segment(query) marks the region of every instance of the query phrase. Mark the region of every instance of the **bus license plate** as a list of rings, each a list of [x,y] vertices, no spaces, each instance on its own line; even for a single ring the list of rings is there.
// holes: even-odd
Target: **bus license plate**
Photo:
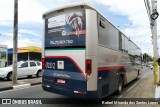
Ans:
[[[64,79],[58,79],[57,78],[56,83],[65,84],[66,82],[66,80]]]

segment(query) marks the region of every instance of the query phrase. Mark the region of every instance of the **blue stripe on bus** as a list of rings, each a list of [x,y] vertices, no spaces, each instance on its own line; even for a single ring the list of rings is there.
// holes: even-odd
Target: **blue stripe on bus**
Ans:
[[[48,62],[52,62],[53,63],[54,61],[55,65],[57,62],[58,61],[64,61],[64,67],[65,69],[64,70],[60,69],[57,69],[56,67],[58,66],[56,65],[55,66],[55,69],[50,68],[46,68],[44,69],[53,70],[64,71],[73,72],[77,72],[81,73],[81,74],[84,78],[86,81],[86,75],[85,75],[83,70],[82,72],[82,70],[75,61],[71,58],[67,56],[46,56],[45,59],[45,63]]]

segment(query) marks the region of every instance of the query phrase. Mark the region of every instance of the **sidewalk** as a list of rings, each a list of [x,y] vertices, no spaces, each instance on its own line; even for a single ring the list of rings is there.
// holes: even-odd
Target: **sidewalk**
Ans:
[[[132,90],[131,89],[129,93],[124,96],[124,98],[155,98],[155,92],[156,84],[154,84],[154,82],[153,71],[151,71],[145,78],[141,80],[137,86],[135,86]]]
[[[17,80],[17,84],[15,85],[13,85],[12,81],[5,81],[0,84],[0,91],[3,91],[13,89],[23,88],[35,85],[41,84],[41,82],[42,78],[31,78],[29,79],[23,79]]]
[[[155,92],[156,84],[154,84],[154,82],[153,71],[149,71],[151,72],[143,78],[145,79],[140,80],[140,82],[128,92],[122,97],[125,98],[141,98],[139,99],[143,98],[145,99],[146,98],[155,98]],[[160,107],[160,104],[136,104],[136,105],[134,104],[132,105],[115,105],[111,107]]]

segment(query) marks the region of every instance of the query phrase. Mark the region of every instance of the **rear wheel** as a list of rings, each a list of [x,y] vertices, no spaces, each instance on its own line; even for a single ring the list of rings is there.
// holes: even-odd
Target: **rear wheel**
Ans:
[[[119,78],[118,88],[117,93],[118,95],[121,94],[123,87],[123,79],[121,75]]]
[[[12,72],[9,72],[7,76],[7,80],[11,81],[12,79]]]
[[[36,76],[39,77],[43,76],[42,75],[42,71],[40,70],[38,71],[37,72]]]

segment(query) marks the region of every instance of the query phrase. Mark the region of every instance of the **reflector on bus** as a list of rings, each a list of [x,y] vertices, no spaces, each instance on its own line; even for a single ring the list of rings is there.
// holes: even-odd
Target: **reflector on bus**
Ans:
[[[89,75],[91,75],[92,71],[92,60],[91,59],[87,59],[86,62],[86,73]]]
[[[44,70],[45,66],[45,58],[42,58],[42,70]]]
[[[61,9],[56,11],[59,12],[57,13],[64,12],[64,9]]]

